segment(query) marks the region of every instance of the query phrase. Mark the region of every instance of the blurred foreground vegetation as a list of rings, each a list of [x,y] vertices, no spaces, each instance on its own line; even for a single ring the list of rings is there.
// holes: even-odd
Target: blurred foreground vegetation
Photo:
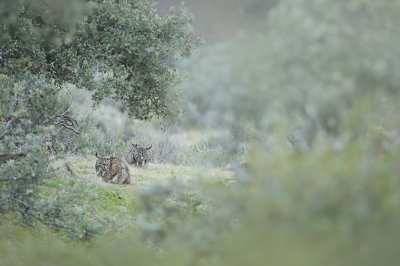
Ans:
[[[39,149],[40,137],[54,134],[54,128],[45,123],[25,123],[21,120],[2,141],[1,153],[17,150],[29,154],[22,163],[4,156],[1,166],[0,265],[305,265],[397,265],[399,260],[400,184],[399,92],[400,32],[400,2],[393,0],[382,1],[362,0],[280,0],[268,5],[263,29],[238,33],[236,37],[205,47],[201,57],[177,62],[177,68],[189,72],[187,80],[179,87],[182,91],[188,102],[185,116],[178,118],[180,126],[166,119],[161,129],[132,119],[123,130],[96,130],[96,118],[89,112],[84,115],[66,86],[58,91],[59,98],[41,92],[55,89],[40,79],[16,81],[1,75],[2,101],[2,130],[8,130],[6,111],[27,115],[33,122],[40,115],[36,110],[71,110],[71,115],[79,120],[79,138],[67,131],[56,136],[60,154],[51,159],[45,151]],[[97,151],[105,156],[121,155],[130,142],[154,144],[154,159],[148,170],[131,168],[132,185],[118,186],[103,183],[95,176],[93,151]],[[181,134],[184,129],[203,130],[209,127],[221,133],[214,139],[204,134],[190,145],[184,142]],[[33,178],[39,174],[38,182],[8,184],[2,180],[13,176]],[[247,166],[230,171],[222,170],[225,164],[238,160],[247,162]],[[18,95],[38,95],[33,102],[24,97],[19,110],[12,107]],[[24,195],[18,205],[10,191]],[[44,217],[42,221],[28,217],[30,213]],[[20,147],[15,138],[32,144]],[[38,160],[48,167],[32,168]],[[263,1],[251,1],[257,7]],[[50,109],[44,99],[53,103]]]

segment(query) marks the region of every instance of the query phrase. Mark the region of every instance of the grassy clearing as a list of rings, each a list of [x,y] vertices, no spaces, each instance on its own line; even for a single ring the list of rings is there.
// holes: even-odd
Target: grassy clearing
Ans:
[[[0,265],[13,265],[5,259],[23,258],[28,262],[38,252],[54,254],[54,262],[68,252],[81,259],[73,265],[185,265],[262,265],[269,261],[275,265],[398,265],[398,236],[399,182],[398,178],[400,152],[395,151],[372,157],[365,156],[366,151],[356,145],[343,151],[316,151],[308,156],[282,153],[273,157],[260,153],[253,153],[249,160],[253,163],[248,168],[250,180],[238,180],[237,185],[225,186],[221,181],[234,178],[233,173],[217,169],[211,169],[152,164],[147,170],[131,168],[132,185],[113,185],[102,182],[94,173],[95,158],[85,159],[81,157],[67,158],[67,162],[79,177],[71,177],[63,167],[48,183],[48,196],[60,187],[68,191],[85,186],[97,192],[97,197],[93,199],[87,195],[90,204],[87,208],[92,216],[111,218],[115,226],[105,237],[99,237],[82,252],[82,245],[74,243],[62,243],[57,247],[54,240],[45,234],[31,233],[20,236],[26,240],[20,246],[14,226],[11,232],[8,228],[0,231],[0,239],[10,239],[15,251],[0,242]],[[147,195],[147,209],[136,207],[143,204],[143,195]],[[40,258],[28,265],[43,265],[43,258]],[[174,179],[179,179],[176,191],[171,184]],[[197,189],[203,198],[196,202]],[[189,183],[188,187],[180,186],[180,181]],[[45,243],[38,248],[37,242]],[[168,189],[170,194],[164,195]]]
[[[145,189],[157,186],[169,186],[173,180],[179,180],[180,184],[186,184],[192,181],[197,181],[200,179],[209,182],[221,182],[225,180],[234,178],[234,173],[220,169],[202,168],[155,164],[150,164],[147,170],[130,166],[131,184],[127,185],[119,185],[104,183],[95,173],[95,157],[89,158],[85,158],[80,156],[56,160],[52,164],[53,168],[57,168],[63,162],[72,168],[76,176],[72,176],[64,166],[57,171],[51,174],[43,187],[41,198],[47,201],[58,201],[65,202],[68,208],[80,212],[84,212],[87,219],[97,220],[107,223],[114,237],[127,232],[128,227],[130,231],[137,229],[137,217],[140,207],[140,195]],[[25,231],[24,235],[40,240],[40,235],[44,233],[32,227],[26,226],[23,222],[21,216],[14,212],[10,212],[4,216],[0,216],[0,221],[3,225],[23,227]],[[174,194],[170,199],[174,206],[178,206],[184,212],[193,212],[191,208],[190,204],[183,204]],[[55,234],[63,239],[67,239],[66,233],[62,230]],[[77,191],[81,198],[71,198],[68,196],[73,193]]]
[[[87,214],[88,219],[94,218],[110,222],[116,231],[123,231],[128,227],[135,227],[135,215],[139,205],[140,194],[147,188],[158,185],[167,186],[174,180],[179,180],[179,182],[184,184],[201,179],[203,181],[214,183],[234,178],[234,173],[220,169],[202,168],[155,164],[150,164],[147,170],[130,166],[131,184],[127,185],[119,185],[104,183],[95,173],[95,158],[71,157],[62,160],[57,160],[51,164],[55,168],[64,162],[72,168],[76,177],[72,177],[68,170],[64,167],[54,173],[46,183],[43,194],[43,198],[47,200],[53,196],[58,191],[64,191],[66,194],[75,189],[81,189],[83,194],[81,199],[77,199],[77,202],[87,202],[82,207],[73,202],[68,202],[69,206],[75,208],[82,208]],[[189,206],[180,206],[186,208]]]
[[[113,191],[132,192],[137,192],[155,183],[167,183],[172,178],[179,178],[188,181],[197,178],[201,175],[202,178],[214,180],[216,181],[221,180],[221,181],[227,178],[233,178],[234,174],[231,172],[219,169],[201,168],[202,167],[196,168],[192,167],[157,164],[149,164],[148,169],[143,169],[129,166],[131,178],[131,185],[116,185],[104,183],[95,173],[95,166],[96,158],[70,157],[65,160],[67,164],[71,166],[76,175],[85,180],[89,180],[97,183],[101,187],[106,187],[112,189]],[[68,171],[64,168],[57,171],[53,182],[60,182],[64,177],[69,175]],[[53,167],[56,167],[63,161],[59,160],[53,163]]]

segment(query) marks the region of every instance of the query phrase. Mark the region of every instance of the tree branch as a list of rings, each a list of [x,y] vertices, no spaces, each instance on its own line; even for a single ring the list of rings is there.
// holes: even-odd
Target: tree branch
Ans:
[[[66,165],[67,170],[70,172],[72,176],[76,176],[74,172],[70,166],[68,165]]]
[[[74,123],[78,126],[80,126],[75,118],[72,117],[64,114],[61,115],[57,115],[55,116],[59,119],[57,121],[53,123],[54,125],[59,127],[59,129],[62,129],[63,127],[72,131],[79,135],[80,133],[74,127],[73,129]]]
[[[85,100],[84,103],[83,103],[78,111],[78,113],[79,113],[88,100],[89,98],[90,96],[91,98],[92,93],[90,93]]]
[[[22,157],[26,157],[27,155],[27,153],[18,153],[16,154],[0,154],[0,162],[3,161],[7,161],[12,159],[14,160]]]
[[[18,94],[16,94],[16,98],[17,98],[13,108],[13,111],[14,113],[17,107],[19,102],[18,99]]]
[[[59,166],[52,170],[53,172],[57,171],[62,168],[65,164],[65,162],[63,162],[59,164]]]
[[[7,129],[0,135],[0,139],[2,139],[8,132],[8,128],[11,124],[16,118],[14,117],[9,121],[8,121],[5,128]]]
[[[3,182],[14,181],[26,179],[25,177],[8,177],[6,178],[0,179],[0,182]]]
[[[286,137],[291,144],[294,150],[297,152],[302,153],[300,151],[296,146],[295,142],[288,137],[290,136],[286,136]]]
[[[29,206],[29,204],[22,201],[13,197],[9,196],[7,198],[18,202],[22,204],[27,207],[28,207],[28,209],[32,208],[30,204]]]

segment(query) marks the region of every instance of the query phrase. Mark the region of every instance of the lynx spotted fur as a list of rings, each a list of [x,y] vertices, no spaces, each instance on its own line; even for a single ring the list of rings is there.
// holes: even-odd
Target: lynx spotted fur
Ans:
[[[96,174],[101,177],[103,181],[107,183],[120,184],[130,184],[130,178],[129,169],[125,163],[120,159],[116,157],[98,157],[96,152],[97,160],[95,166]]]
[[[141,146],[138,144],[131,144],[131,145],[128,149],[125,154],[125,159],[128,164],[139,167],[143,168],[147,168],[152,156],[152,152],[151,151],[152,145],[146,148],[146,147]]]

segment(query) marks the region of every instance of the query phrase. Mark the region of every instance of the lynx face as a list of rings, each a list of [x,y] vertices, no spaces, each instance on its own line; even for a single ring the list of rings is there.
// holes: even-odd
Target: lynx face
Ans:
[[[138,144],[131,144],[131,147],[126,151],[125,155],[125,159],[128,164],[144,168],[147,168],[152,156],[152,152],[151,151],[152,145],[146,148],[146,147],[141,146]]]
[[[96,173],[98,176],[103,177],[109,170],[111,165],[110,162],[110,158],[101,157],[97,157],[96,166],[95,164]]]

